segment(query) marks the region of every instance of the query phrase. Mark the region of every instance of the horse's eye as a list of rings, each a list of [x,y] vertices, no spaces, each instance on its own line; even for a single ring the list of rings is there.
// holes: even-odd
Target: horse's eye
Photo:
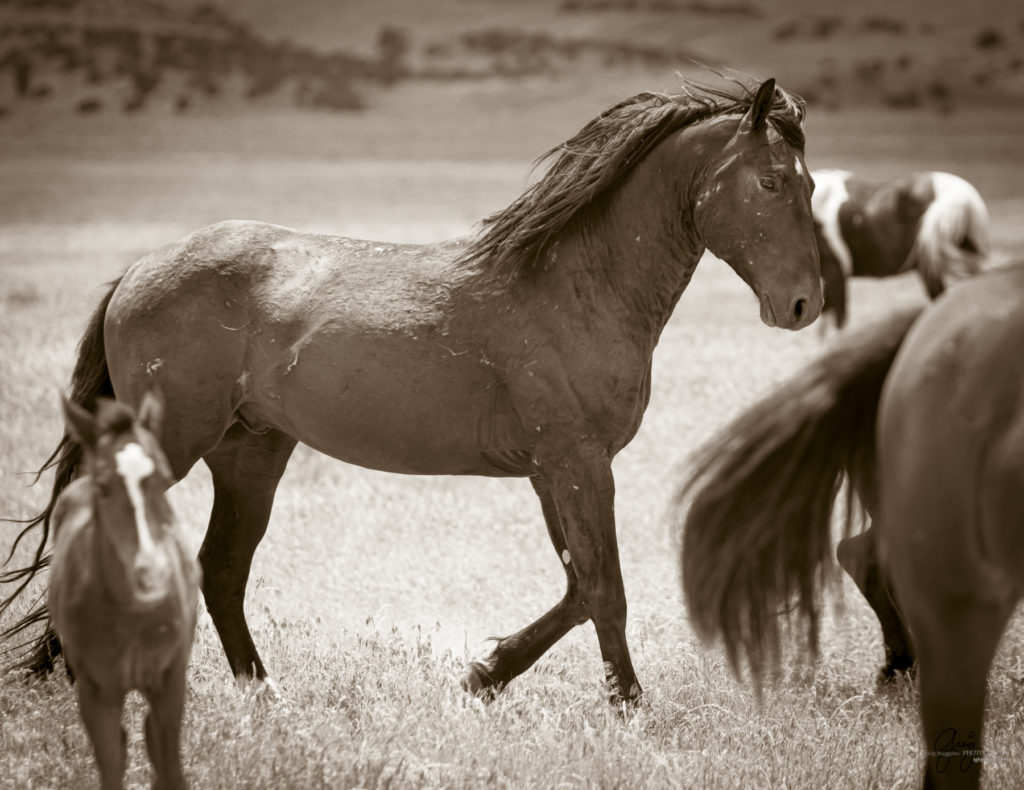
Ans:
[[[774,178],[766,176],[763,176],[759,179],[761,187],[767,190],[772,191],[776,191],[777,188],[776,183]]]

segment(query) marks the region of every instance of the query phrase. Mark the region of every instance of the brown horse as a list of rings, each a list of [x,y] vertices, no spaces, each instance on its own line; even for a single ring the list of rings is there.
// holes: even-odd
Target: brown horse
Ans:
[[[115,284],[95,313],[82,342],[72,382],[72,398],[84,404],[103,392],[135,404],[150,381],[157,380],[168,401],[165,449],[176,480],[201,458],[211,470],[215,494],[209,529],[200,553],[205,600],[236,678],[267,678],[246,624],[242,603],[252,556],[266,528],[278,481],[297,441],[348,462],[388,472],[529,477],[568,583],[562,600],[530,626],[498,642],[488,659],[470,664],[463,683],[473,693],[496,691],[526,669],[574,626],[593,619],[614,699],[636,699],[640,692],[625,639],[626,605],[616,543],[611,460],[637,432],[649,398],[652,354],[661,332],[706,248],[725,259],[752,288],[767,325],[800,330],[818,317],[822,301],[810,203],[812,183],[803,159],[802,103],[768,81],[739,95],[693,86],[676,96],[642,93],[605,111],[552,152],[548,172],[509,207],[488,219],[481,237],[420,247],[309,234],[256,222],[228,222],[209,227],[140,260]],[[65,440],[57,449],[56,491],[72,478],[78,461]],[[40,564],[7,574],[25,582]]]
[[[130,690],[140,690],[151,706],[145,724],[147,748],[155,771],[154,788],[183,788],[179,737],[184,700],[185,677],[197,616],[199,569],[183,542],[164,491],[172,481],[170,468],[157,442],[161,407],[156,395],[144,394],[137,421],[127,406],[105,398],[98,399],[96,416],[65,400],[68,434],[83,450],[82,475],[64,489],[55,501],[51,518],[56,533],[49,587],[49,613],[63,646],[68,667],[74,669],[81,715],[95,751],[103,789],[120,788],[125,767],[125,735],[120,722],[124,698]]]
[[[931,299],[944,292],[947,278],[973,276],[980,271],[989,249],[989,218],[986,205],[976,189],[964,179],[946,172],[918,172],[885,182],[873,182],[844,170],[817,170],[812,173],[817,187],[812,199],[825,295],[824,313],[833,313],[837,328],[843,328],[847,319],[847,281],[852,277],[886,277],[917,270]]]
[[[881,605],[901,637],[908,633],[917,655],[926,756],[925,787],[976,788],[983,760],[982,726],[988,669],[1011,611],[1024,592],[1024,358],[1019,351],[1024,342],[1024,267],[1023,263],[965,281],[929,307],[909,310],[849,338],[742,416],[701,452],[695,472],[679,497],[681,508],[691,496],[682,546],[684,589],[696,630],[705,637],[722,636],[734,668],[745,655],[756,678],[779,656],[779,613],[795,604],[804,628],[816,648],[819,582],[831,555],[831,515],[843,475],[848,472],[873,522],[866,533],[840,545],[840,556],[877,611]]]

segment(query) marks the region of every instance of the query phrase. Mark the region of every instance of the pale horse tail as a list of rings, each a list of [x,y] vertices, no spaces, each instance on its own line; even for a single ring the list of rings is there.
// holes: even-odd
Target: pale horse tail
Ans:
[[[960,177],[945,172],[932,172],[931,176],[934,198],[921,218],[915,242],[908,257],[906,268],[917,268],[932,299],[943,292],[947,278],[962,279],[979,273],[989,254],[989,214],[983,199],[972,185]]]

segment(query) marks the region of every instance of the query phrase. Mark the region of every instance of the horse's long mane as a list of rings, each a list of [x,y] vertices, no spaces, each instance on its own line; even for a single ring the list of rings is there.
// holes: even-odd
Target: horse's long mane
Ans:
[[[732,80],[738,93],[687,81],[679,94],[640,93],[609,108],[585,125],[575,136],[543,154],[534,165],[550,162],[547,172],[508,207],[483,220],[484,230],[461,255],[461,262],[478,265],[495,274],[510,279],[536,269],[549,243],[582,209],[617,183],[662,141],[675,131],[715,117],[746,114],[752,103],[758,87]],[[805,144],[803,129],[804,101],[776,86],[768,120],[788,143],[802,151]]]

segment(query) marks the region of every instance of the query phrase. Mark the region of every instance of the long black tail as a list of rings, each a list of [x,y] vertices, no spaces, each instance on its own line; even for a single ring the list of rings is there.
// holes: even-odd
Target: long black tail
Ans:
[[[922,308],[899,313],[865,330],[842,338],[836,347],[744,413],[697,454],[693,472],[676,497],[676,512],[684,530],[681,551],[683,589],[695,630],[703,639],[721,638],[734,671],[739,672],[741,656],[746,658],[758,691],[766,665],[778,666],[782,612],[796,610],[798,623],[816,654],[821,587],[824,573],[832,566],[831,518],[840,487],[847,471],[860,480],[874,478],[876,418],[881,389],[900,345]],[[851,530],[850,508],[845,529]]]
[[[56,468],[50,500],[44,510],[36,517],[24,522],[25,526],[17,536],[4,563],[9,563],[19,543],[38,527],[42,528],[33,561],[24,567],[7,570],[0,574],[0,584],[18,584],[12,594],[0,601],[0,616],[22,594],[38,573],[49,565],[50,556],[46,549],[54,505],[59,495],[77,475],[82,456],[81,449],[65,432],[60,442],[38,471],[34,483],[47,469]],[[69,400],[92,411],[98,396],[115,397],[105,356],[103,327],[107,309],[112,296],[121,280],[114,281],[92,315],[78,347],[77,357],[70,384]],[[14,665],[19,668],[42,672],[52,670],[53,660],[60,651],[59,642],[48,627],[36,643],[36,649]],[[38,603],[26,615],[0,633],[0,640],[5,642],[36,624],[49,621],[45,603]],[[11,653],[27,646],[31,641],[6,648],[5,652]]]

